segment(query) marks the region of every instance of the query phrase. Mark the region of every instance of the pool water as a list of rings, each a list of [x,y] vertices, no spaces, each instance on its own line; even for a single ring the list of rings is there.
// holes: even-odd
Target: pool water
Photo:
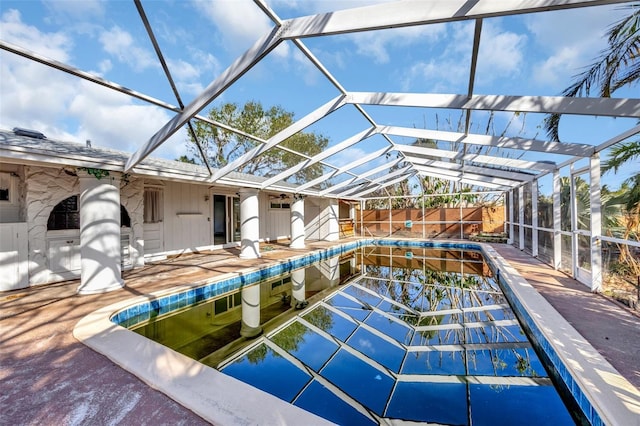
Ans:
[[[299,313],[277,329],[258,338],[253,344],[222,364],[221,371],[338,424],[378,424],[393,420],[454,425],[575,424],[479,251],[388,247],[365,247],[356,252],[361,274]]]
[[[480,252],[466,249],[383,246],[365,246],[347,254],[222,294],[204,303],[171,311],[146,322],[132,321],[131,329],[225,373],[335,423],[348,425],[375,424],[406,421],[453,425],[507,425],[576,424],[537,355]]]

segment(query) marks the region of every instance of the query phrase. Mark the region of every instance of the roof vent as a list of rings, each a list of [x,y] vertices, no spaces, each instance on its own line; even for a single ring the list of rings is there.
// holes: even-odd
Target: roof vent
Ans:
[[[13,130],[14,134],[18,136],[24,136],[37,139],[46,139],[46,137],[43,133],[33,130],[15,127]]]

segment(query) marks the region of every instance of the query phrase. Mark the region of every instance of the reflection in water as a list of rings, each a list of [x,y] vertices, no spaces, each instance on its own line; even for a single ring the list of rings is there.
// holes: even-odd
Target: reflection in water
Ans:
[[[574,424],[573,420],[514,314],[487,264],[478,252],[466,250],[395,247],[364,247],[346,256],[333,258],[310,267],[238,289],[215,299],[138,327],[136,331],[191,357],[338,424],[378,424],[398,421],[446,424]]]
[[[325,292],[339,284],[341,277],[350,277],[357,273],[354,254],[347,256],[332,258],[306,268],[295,270],[288,274],[243,287],[205,303],[174,312],[170,315],[159,317],[133,328],[134,331],[188,356],[213,366],[263,332],[264,327],[284,314],[305,308],[310,301],[322,296]]]
[[[271,385],[271,377],[264,380],[248,373],[244,367],[249,363],[270,372],[271,376],[295,378],[287,389],[289,397],[280,397],[339,424],[379,424],[391,421],[421,422],[443,424],[574,424],[574,420],[555,389],[543,365],[527,338],[490,270],[479,253],[459,250],[413,249],[409,256],[405,247],[362,248],[356,255],[362,275],[332,292],[274,331],[266,333],[257,343],[221,364],[222,371],[275,395],[282,395],[281,384]],[[331,395],[343,403],[330,406],[311,395]],[[281,357],[276,367],[270,356]],[[297,380],[301,371],[308,374],[304,379]]]

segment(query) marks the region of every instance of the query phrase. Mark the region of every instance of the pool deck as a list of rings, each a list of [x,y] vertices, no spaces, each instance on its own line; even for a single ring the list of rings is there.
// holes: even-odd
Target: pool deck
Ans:
[[[268,244],[273,250],[263,250],[261,259],[238,259],[239,249],[229,249],[176,257],[124,273],[126,288],[103,294],[78,296],[75,292],[79,284],[77,280],[0,293],[0,409],[2,424],[21,425],[125,424],[184,425],[209,424],[203,419],[75,339],[71,333],[79,320],[95,310],[132,297],[169,289],[174,286],[248,268],[267,265],[282,259],[331,246],[336,243],[318,242],[308,244],[307,248],[292,250],[285,244]],[[640,317],[621,305],[589,291],[587,287],[509,245],[493,244],[493,248],[517,270],[627,380],[640,390]]]

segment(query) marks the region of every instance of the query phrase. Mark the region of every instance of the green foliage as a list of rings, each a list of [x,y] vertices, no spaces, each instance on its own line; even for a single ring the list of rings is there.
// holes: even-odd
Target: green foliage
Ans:
[[[194,131],[205,152],[212,167],[220,168],[261,144],[247,135],[253,135],[265,141],[295,123],[293,114],[276,105],[265,109],[260,102],[248,101],[242,107],[235,103],[228,103],[210,110],[207,116],[210,120],[223,124],[239,131],[236,133],[200,120],[195,123]],[[236,171],[266,177],[275,175],[303,161],[304,157],[278,148],[274,148],[262,153]],[[328,146],[329,139],[314,133],[299,132],[279,144],[296,152],[310,156],[320,153]],[[315,164],[297,173],[293,178],[297,182],[303,182],[322,175],[322,165]],[[198,150],[191,135],[188,148],[192,154],[199,158]]]
[[[193,157],[189,157],[186,155],[182,155],[182,156],[175,160],[177,161],[185,163],[194,164],[196,164],[196,162],[194,158]]]
[[[86,168],[82,167],[78,170],[82,170],[85,171],[90,175],[94,176],[95,178],[99,180],[110,175],[109,171],[101,169],[93,168]]]
[[[612,25],[607,32],[608,38],[608,47],[594,60],[593,64],[582,73],[578,75],[574,82],[562,92],[562,96],[573,97],[589,96],[594,85],[598,90],[599,97],[610,97],[614,92],[622,87],[636,83],[640,78],[640,21],[640,2],[635,2],[624,6],[630,13]],[[559,141],[559,132],[560,114],[550,114],[545,120],[545,127],[550,138],[555,141]]]

